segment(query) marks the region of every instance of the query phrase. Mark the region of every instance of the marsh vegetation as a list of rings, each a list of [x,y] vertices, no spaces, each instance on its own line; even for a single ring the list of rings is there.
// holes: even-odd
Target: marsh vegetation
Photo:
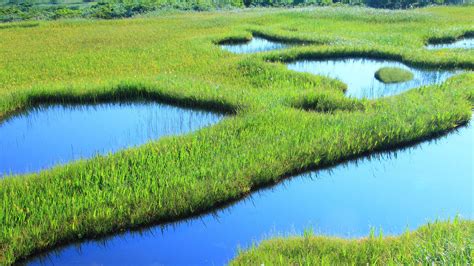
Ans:
[[[434,50],[439,49],[474,49],[474,37],[469,37],[471,38],[462,38],[458,40],[455,40],[451,42],[442,42],[433,44],[429,44],[426,48]]]
[[[275,237],[302,235],[305,230],[313,230],[314,234],[350,239],[365,237],[374,229],[378,234],[380,229],[385,236],[396,236],[408,230],[415,230],[429,221],[446,220],[456,217],[472,218],[470,198],[473,190],[465,185],[471,182],[472,176],[470,170],[473,158],[472,151],[474,129],[472,123],[446,135],[413,146],[367,156],[332,167],[299,174],[279,183],[253,193],[244,199],[214,212],[180,222],[155,226],[134,232],[128,232],[93,241],[70,245],[41,255],[28,262],[32,265],[44,263],[59,265],[71,263],[86,264],[93,262],[101,264],[151,264],[157,261],[166,265],[205,264],[223,265],[236,256],[239,248],[248,249],[257,241]],[[189,250],[186,256],[180,256],[181,250]]]
[[[474,231],[474,222],[465,220],[456,219],[450,222],[437,222],[426,225],[413,232],[407,232],[397,237],[384,237],[383,232],[373,232],[366,238],[354,240],[347,240],[330,237],[316,236],[313,232],[309,231],[302,236],[285,239],[279,238],[265,241],[258,247],[254,247],[248,251],[241,253],[230,265],[246,265],[259,263],[285,265],[316,265],[325,265],[353,263],[358,264],[421,264],[425,263],[442,264],[449,262],[457,264],[470,264],[472,260],[471,248]]]
[[[289,176],[335,164],[366,154],[411,144],[457,128],[471,121],[474,96],[474,54],[468,49],[428,50],[424,45],[434,38],[457,38],[472,30],[473,7],[435,7],[415,10],[395,11],[340,7],[291,9],[259,9],[236,12],[164,13],[160,15],[117,20],[77,20],[43,21],[32,27],[5,27],[1,29],[0,52],[0,118],[3,125],[15,115],[41,105],[114,103],[143,100],[201,109],[232,115],[213,125],[182,135],[164,137],[138,146],[24,175],[6,176],[0,181],[0,264],[9,264],[61,244],[93,238],[147,225],[179,220],[211,210],[242,198],[261,188],[278,182]],[[375,71],[390,61],[398,67],[409,66],[417,81],[418,74],[430,68],[429,81],[397,90],[350,97],[352,85],[341,76],[337,81],[333,76],[312,72],[314,64],[335,64],[342,58],[356,63],[360,60],[384,60],[368,72],[372,81]],[[249,40],[255,35],[278,41],[309,44],[249,54],[233,54],[216,45],[227,40]],[[465,228],[472,222],[464,220],[454,246],[465,246]],[[444,258],[449,263],[462,263],[456,248]],[[308,73],[287,69],[298,62],[308,62]],[[417,256],[408,256],[404,263],[417,262]],[[383,243],[368,242],[371,247],[384,247]],[[414,238],[409,246],[425,239]],[[360,256],[362,262],[371,262],[366,256]],[[380,254],[374,249],[371,259]]]
[[[427,69],[411,67],[396,61],[365,58],[348,58],[344,59],[306,60],[297,61],[288,64],[288,68],[292,70],[326,76],[332,78],[338,79],[347,85],[346,95],[352,97],[374,99],[398,94],[417,87],[441,83],[456,73],[456,70]],[[402,69],[397,71],[393,74],[393,69]],[[381,74],[383,78],[377,76],[377,73]],[[382,69],[383,73],[377,72]],[[388,69],[390,73],[385,72]]]
[[[44,106],[31,110],[27,113],[18,115],[0,124],[0,177],[4,175],[34,172],[56,165],[66,163],[74,160],[90,158],[96,155],[109,153],[155,141],[160,137],[187,133],[218,122],[223,117],[221,115],[195,110],[181,108],[155,103],[137,102],[133,103],[86,105],[65,105]]]
[[[378,80],[384,83],[399,83],[408,81],[413,79],[414,77],[413,73],[407,70],[399,68],[391,67],[383,67],[376,71],[374,77]]]

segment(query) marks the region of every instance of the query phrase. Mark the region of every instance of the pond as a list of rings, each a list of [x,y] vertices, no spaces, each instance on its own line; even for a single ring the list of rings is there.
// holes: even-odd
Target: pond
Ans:
[[[428,48],[426,49],[474,49],[474,38],[463,38],[450,43],[428,44],[426,47]]]
[[[139,145],[166,135],[172,135],[186,133],[218,122],[223,116],[218,114],[181,108],[157,103],[136,103],[123,104],[107,104],[72,106],[55,105],[36,108],[25,114],[19,115],[0,123],[0,176],[12,173],[17,174],[38,171],[60,163],[64,163],[81,158],[88,158],[98,154],[113,152],[129,147]]]
[[[342,164],[332,168],[299,175],[269,189],[262,190],[228,208],[194,219],[170,225],[152,227],[140,232],[128,232],[98,241],[90,241],[68,246],[32,259],[29,265],[124,265],[190,265],[222,265],[235,256],[238,247],[246,247],[264,238],[281,234],[300,233],[305,229],[314,228],[315,233],[345,237],[355,237],[366,236],[372,228],[383,228],[384,235],[401,233],[408,229],[414,229],[432,220],[453,218],[457,215],[474,220],[473,183],[473,127],[471,123],[445,136],[407,149],[383,153]]]
[[[411,67],[400,62],[391,60],[387,60],[364,58],[342,58],[338,59],[310,60],[301,60],[287,64],[288,68],[295,71],[306,72],[313,74],[326,76],[331,78],[338,79],[347,84],[348,88],[346,95],[350,97],[373,99],[395,95],[417,87],[435,84],[439,84],[460,71],[435,69],[430,69]],[[239,54],[251,53],[288,48],[289,44],[274,42],[259,37],[255,37],[247,43],[237,44],[220,45],[225,50]],[[374,75],[381,67],[392,67],[404,69],[413,73],[414,78],[408,81],[399,83],[384,83],[376,79]],[[469,45],[471,39],[464,39],[450,45],[464,46]]]
[[[220,45],[222,49],[233,53],[240,54],[253,53],[266,51],[282,49],[289,47],[291,45],[283,43],[275,42],[263,38],[257,37],[253,37],[250,41],[245,43],[231,44],[226,44]]]
[[[398,94],[407,90],[422,86],[441,83],[459,71],[438,70],[417,68],[411,67],[397,61],[359,58],[347,58],[345,59],[313,60],[302,60],[290,63],[287,65],[289,69],[296,71],[326,76],[332,78],[338,79],[345,83],[348,87],[346,95],[350,97],[374,99]],[[376,79],[374,75],[376,71],[383,67],[395,67],[408,70],[412,72],[414,76],[412,80],[400,83],[394,83],[386,84]]]

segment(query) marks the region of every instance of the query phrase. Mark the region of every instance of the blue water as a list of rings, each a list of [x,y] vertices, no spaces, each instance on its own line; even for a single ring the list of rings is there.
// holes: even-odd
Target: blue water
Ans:
[[[305,60],[301,60],[287,64],[289,69],[301,72],[307,72],[312,74],[321,75],[340,80],[348,86],[346,93],[349,97],[373,99],[395,95],[417,87],[441,83],[459,71],[450,70],[414,68],[396,61],[388,60],[381,60],[358,58],[348,58],[344,59]],[[239,54],[251,53],[288,48],[288,44],[273,42],[262,38],[254,37],[250,42],[241,44],[221,45],[222,48],[228,51]],[[380,81],[375,78],[375,72],[383,67],[396,67],[411,71],[414,75],[413,79],[405,82],[386,84]],[[473,39],[465,39],[449,45],[459,47],[469,45]]]
[[[0,123],[0,176],[12,173],[22,173],[38,171],[59,164],[82,158],[88,158],[98,154],[103,154],[142,144],[166,135],[172,135],[186,133],[217,122],[221,119],[222,115],[207,112],[185,109],[157,103],[131,103],[127,104],[108,104],[77,106],[64,106],[58,105],[42,107]]]
[[[32,265],[46,264],[51,265],[221,265],[235,256],[238,246],[247,247],[254,242],[275,235],[301,233],[305,229],[314,228],[316,233],[346,237],[366,236],[372,227],[383,228],[384,234],[400,234],[408,228],[414,229],[429,221],[452,218],[457,215],[474,220],[473,128],[471,124],[434,141],[426,142],[408,149],[388,152],[354,161],[328,169],[302,174],[272,188],[253,193],[251,197],[223,210],[194,219],[166,226],[155,226],[140,233],[130,232],[99,241],[85,242],[47,253],[28,262]]]
[[[340,80],[348,86],[346,93],[349,97],[374,99],[398,94],[407,90],[422,86],[441,83],[459,71],[437,70],[431,70],[411,67],[397,61],[354,58],[348,58],[346,59],[314,60],[303,60],[294,62],[287,65],[289,69],[297,71],[320,75]],[[397,67],[411,71],[414,75],[414,79],[406,82],[386,84],[377,80],[374,76],[376,71],[383,67]]]
[[[253,37],[249,42],[238,44],[233,44],[219,45],[225,50],[234,53],[238,54],[253,53],[266,51],[273,50],[283,49],[288,47],[291,45],[272,41],[257,37]]]
[[[474,38],[463,38],[451,43],[450,43],[430,44],[426,46],[428,50],[429,49],[474,49]]]

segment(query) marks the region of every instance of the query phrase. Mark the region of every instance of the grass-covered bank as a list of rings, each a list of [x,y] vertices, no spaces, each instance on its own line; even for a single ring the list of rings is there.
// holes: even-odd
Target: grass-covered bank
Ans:
[[[474,52],[457,50],[425,51],[424,44],[434,31],[448,34],[467,31],[472,28],[472,8],[439,8],[400,12],[375,11],[367,15],[364,9],[261,10],[257,12],[204,13],[158,17],[110,21],[80,21],[41,22],[38,27],[2,29],[0,56],[0,116],[3,120],[15,112],[38,104],[55,102],[82,103],[143,99],[162,101],[226,112],[235,114],[216,125],[184,136],[166,138],[139,147],[29,175],[10,177],[0,181],[0,263],[7,264],[59,243],[105,234],[135,226],[177,219],[211,209],[218,205],[240,197],[261,186],[277,181],[288,174],[337,162],[358,155],[415,141],[453,128],[470,120],[474,96],[474,76],[471,72],[456,76],[440,86],[432,86],[375,101],[348,99],[343,95],[344,85],[337,81],[287,70],[284,64],[265,62],[270,59],[278,61],[305,55],[334,55],[385,56],[389,54],[419,64],[469,67],[474,64]],[[222,51],[214,42],[237,36],[246,36],[256,29],[276,37],[306,40],[322,38],[332,45],[295,47],[287,51],[238,56]],[[325,112],[305,112],[301,107]]]
[[[427,264],[472,265],[474,257],[474,222],[469,220],[456,219],[452,221],[429,223],[412,232],[406,232],[399,236],[383,236],[383,232],[374,232],[366,238],[350,240],[333,237],[316,236],[310,230],[303,236],[297,236],[286,238],[278,238],[266,240],[260,244],[240,253],[229,265],[317,265],[352,264],[360,265],[364,264],[374,265]]]

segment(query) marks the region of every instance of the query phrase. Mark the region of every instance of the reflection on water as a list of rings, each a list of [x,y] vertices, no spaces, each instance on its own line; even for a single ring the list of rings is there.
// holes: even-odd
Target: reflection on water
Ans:
[[[346,59],[316,60],[303,60],[294,62],[288,64],[288,68],[292,70],[320,75],[338,79],[348,85],[348,89],[346,95],[357,98],[365,98],[372,99],[399,94],[404,91],[414,88],[422,86],[441,83],[456,73],[456,71],[434,70],[423,69],[410,67],[402,63],[396,61],[355,58],[350,58]],[[375,72],[383,67],[396,67],[408,70],[414,74],[414,78],[407,82],[387,84],[381,82],[374,77]]]
[[[253,37],[251,41],[245,43],[239,44],[230,44],[220,45],[223,49],[233,53],[239,54],[252,53],[267,51],[272,50],[284,49],[290,46],[289,44],[275,42],[261,38],[257,37]]]
[[[465,39],[460,39],[454,42],[450,43],[430,44],[426,46],[428,50],[429,49],[474,49],[474,38],[463,38]]]
[[[155,103],[132,103],[128,104],[107,104],[79,106],[61,106],[57,105],[39,108],[24,115],[17,116],[0,124],[0,176],[10,173],[22,173],[35,171],[80,158],[88,158],[98,153],[102,154],[119,150],[127,147],[139,145],[162,136],[184,133],[215,123],[221,119],[222,115],[200,111],[186,109]]]
[[[423,143],[415,147],[365,158],[329,169],[303,174],[288,180],[272,188],[253,193],[251,197],[214,214],[208,214],[199,218],[167,226],[156,226],[140,233],[135,232],[111,237],[105,241],[93,241],[68,246],[63,249],[35,258],[29,264],[71,265],[222,265],[234,256],[238,247],[248,247],[252,242],[281,233],[300,233],[311,226],[317,233],[349,237],[366,236],[372,227],[383,228],[384,235],[401,233],[408,228],[414,229],[429,221],[452,218],[457,215],[474,220],[473,155],[473,126],[469,125],[434,141]]]

